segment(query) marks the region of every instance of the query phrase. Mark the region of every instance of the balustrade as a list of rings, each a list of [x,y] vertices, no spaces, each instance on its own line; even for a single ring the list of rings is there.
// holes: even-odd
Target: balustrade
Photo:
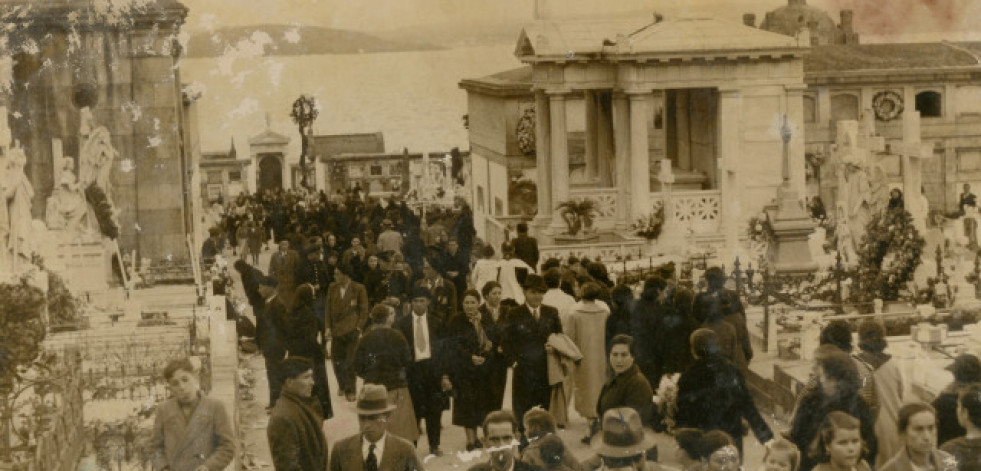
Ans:
[[[666,221],[666,224],[676,223],[681,225],[684,230],[690,230],[695,234],[716,234],[721,230],[721,192],[717,190],[708,190],[706,191],[675,191],[671,192],[672,211],[665,211],[665,215],[670,214],[674,221]],[[651,209],[654,210],[663,205],[666,197],[665,193],[651,193]]]

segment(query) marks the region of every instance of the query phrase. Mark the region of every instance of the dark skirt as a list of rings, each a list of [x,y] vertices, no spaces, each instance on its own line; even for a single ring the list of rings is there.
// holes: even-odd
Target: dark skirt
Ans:
[[[454,385],[452,419],[453,425],[469,428],[476,428],[481,426],[486,415],[497,408],[492,406],[491,388],[488,387],[488,377],[492,370],[486,364],[469,368],[465,375],[458,376]]]

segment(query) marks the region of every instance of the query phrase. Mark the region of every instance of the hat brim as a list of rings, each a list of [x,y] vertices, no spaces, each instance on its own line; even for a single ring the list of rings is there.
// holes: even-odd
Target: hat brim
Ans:
[[[369,416],[381,414],[390,412],[395,410],[398,407],[395,405],[390,405],[382,409],[368,409],[356,408],[357,415],[362,416]]]
[[[612,446],[603,442],[602,431],[598,432],[590,441],[590,447],[595,451],[597,455],[615,458],[625,458],[644,454],[656,445],[655,433],[645,428],[643,431],[645,436],[641,442],[634,445],[624,447],[618,446]]]
[[[956,369],[956,362],[953,362],[943,368],[946,370],[953,373]]]

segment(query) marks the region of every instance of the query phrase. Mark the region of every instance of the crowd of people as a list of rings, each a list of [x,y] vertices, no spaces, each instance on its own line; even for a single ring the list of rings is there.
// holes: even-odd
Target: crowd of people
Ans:
[[[364,201],[356,194],[333,200],[322,194],[283,193],[238,197],[201,251],[206,264],[222,253],[222,238],[239,258],[234,264],[256,320],[255,340],[266,362],[269,385],[269,440],[276,469],[423,469],[415,451],[424,432],[430,455],[441,456],[442,414],[451,409],[451,424],[464,429],[467,451],[486,449],[491,459],[473,469],[657,469],[658,454],[651,433],[671,433],[679,445],[675,460],[684,470],[736,470],[743,464],[743,437],[750,431],[766,448],[763,469],[794,471],[818,469],[981,469],[981,385],[981,362],[969,355],[954,361],[955,382],[932,405],[913,401],[895,360],[889,357],[883,325],[868,319],[859,327],[859,351],[853,352],[851,327],[836,320],[823,329],[811,379],[801,390],[787,430],[776,430],[760,413],[745,379],[753,351],[739,294],[726,288],[727,277],[720,268],[708,268],[698,293],[677,281],[673,264],[662,266],[637,289],[611,283],[604,265],[586,260],[539,260],[537,243],[521,223],[517,236],[498,248],[476,245],[472,217],[465,202],[448,211],[427,211],[423,216],[399,201]],[[360,432],[328,449],[320,425],[333,416],[326,364],[329,356],[338,385],[337,395],[357,404]],[[593,459],[577,460],[555,432],[567,426],[572,408],[589,423],[584,441],[597,452]],[[268,238],[277,244],[265,270],[254,265]],[[511,410],[503,410],[509,368],[511,372]],[[938,433],[946,443],[938,449]]]

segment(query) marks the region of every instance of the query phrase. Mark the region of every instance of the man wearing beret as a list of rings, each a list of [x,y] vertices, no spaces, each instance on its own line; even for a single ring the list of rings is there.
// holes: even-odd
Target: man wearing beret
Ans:
[[[267,437],[275,471],[325,470],[327,465],[327,443],[323,431],[323,416],[320,402],[313,397],[314,380],[311,361],[302,357],[290,357],[282,362],[282,370],[284,381],[281,398],[272,410],[267,428]]]
[[[426,423],[426,432],[431,454],[441,456],[440,444],[441,418],[447,393],[452,387],[448,373],[445,344],[447,336],[444,321],[431,313],[429,308],[432,295],[427,288],[417,286],[411,293],[411,315],[402,317],[396,321],[394,327],[402,333],[409,345],[412,352],[412,360],[407,370],[407,377],[410,396],[418,420],[424,419]]]
[[[523,417],[526,411],[537,405],[547,410],[549,406],[551,388],[548,380],[547,367],[547,349],[546,345],[549,335],[562,333],[562,327],[558,312],[554,307],[543,305],[542,301],[547,287],[541,275],[529,274],[524,281],[524,293],[525,303],[507,311],[504,321],[504,339],[502,345],[505,355],[514,365],[513,375],[512,400],[514,411],[517,417]],[[524,424],[519,424],[522,432]]]

